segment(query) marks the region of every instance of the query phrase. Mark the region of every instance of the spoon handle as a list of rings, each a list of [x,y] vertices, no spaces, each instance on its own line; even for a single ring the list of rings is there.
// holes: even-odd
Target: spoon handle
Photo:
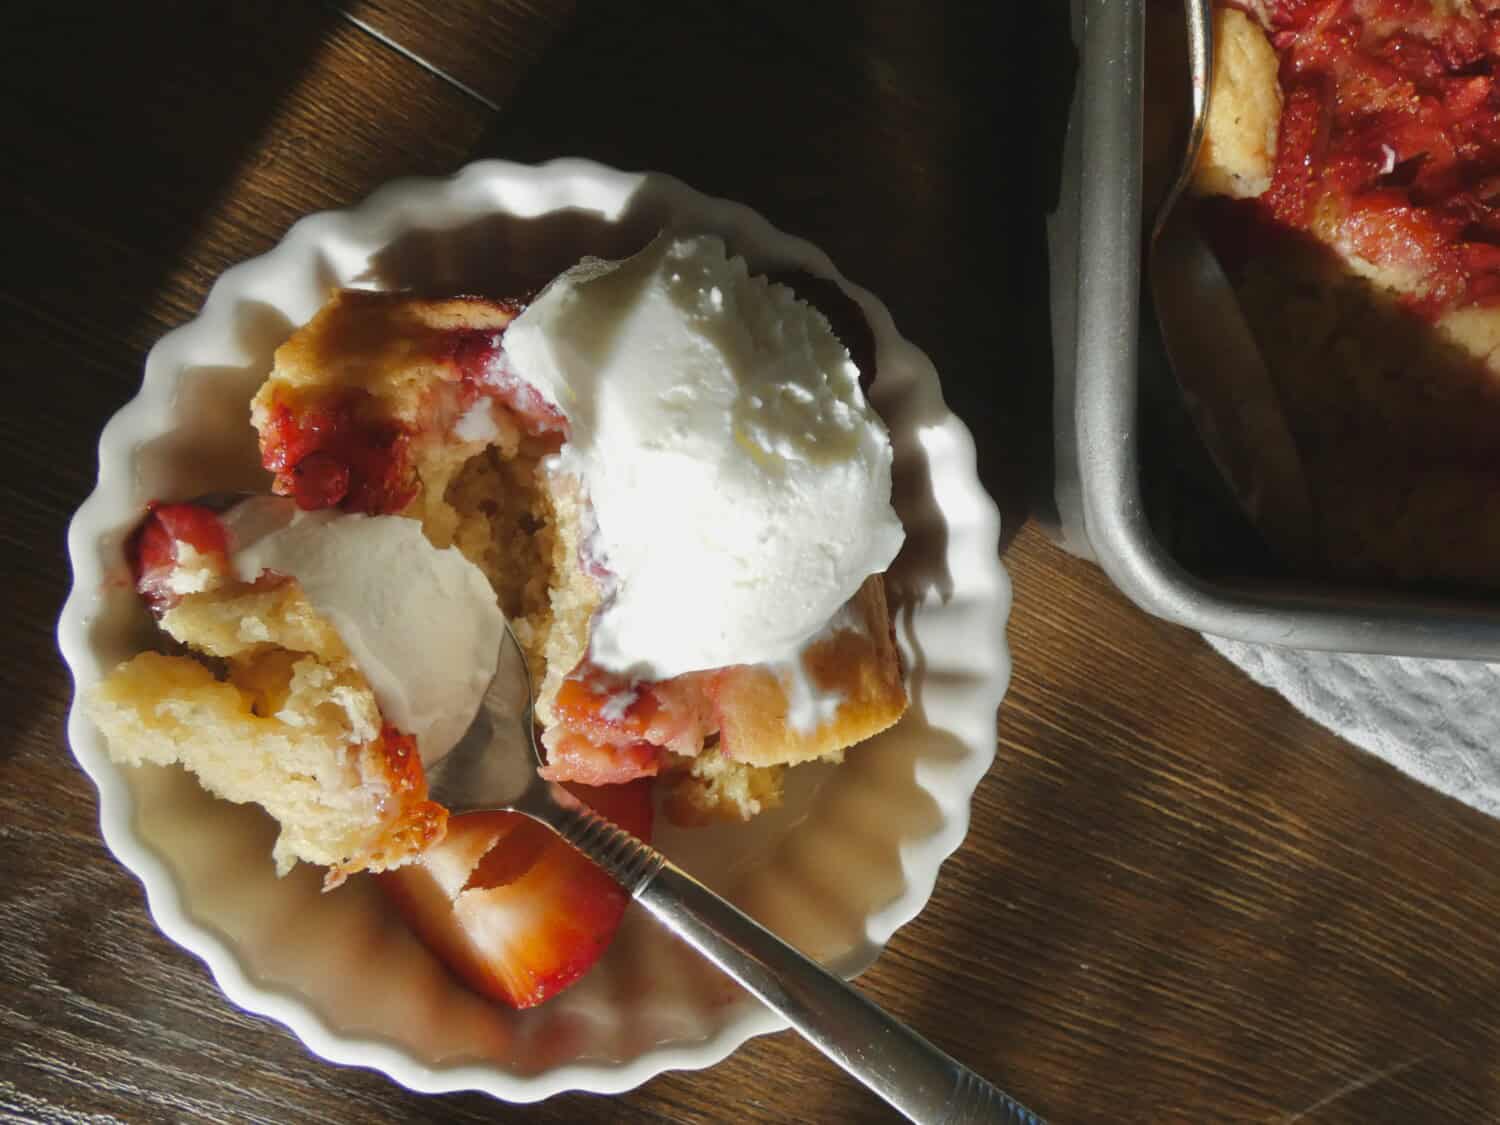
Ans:
[[[517,809],[542,820],[613,876],[658,919],[778,1013],[827,1056],[914,1122],[948,1124],[995,1122],[1040,1125],[1039,1117],[872,1003],[851,986],[793,948],[643,842],[591,811],[558,787],[550,786],[552,800],[524,801]]]

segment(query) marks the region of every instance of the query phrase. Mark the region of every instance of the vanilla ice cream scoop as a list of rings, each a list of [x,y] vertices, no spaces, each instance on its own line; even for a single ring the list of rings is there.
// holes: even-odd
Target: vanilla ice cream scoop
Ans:
[[[488,581],[456,548],[438,549],[425,538],[418,521],[398,516],[367,516],[330,510],[301,511],[291,499],[260,495],[236,505],[220,517],[228,535],[231,564],[239,580],[250,582],[268,571],[295,578],[308,601],[337,631],[372,691],[385,720],[415,738],[424,764],[445,755],[468,728],[493,677],[505,622]]]
[[[591,631],[590,658],[605,669],[654,681],[707,668],[787,659],[826,624],[868,576],[888,568],[904,538],[890,501],[892,451],[887,431],[860,391],[857,368],[823,316],[788,289],[756,276],[715,237],[663,235],[623,263],[588,260],[558,277],[506,331],[500,361],[566,415],[571,433],[553,469],[580,477],[598,524],[586,547],[612,578]]]

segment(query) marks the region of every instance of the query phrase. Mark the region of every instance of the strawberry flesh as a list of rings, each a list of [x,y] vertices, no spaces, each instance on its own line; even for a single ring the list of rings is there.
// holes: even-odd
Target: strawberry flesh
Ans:
[[[482,813],[450,818],[447,837],[413,864],[377,876],[380,885],[419,938],[468,986],[483,995],[518,1009],[533,1007],[574,983],[597,961],[614,937],[630,896],[598,867],[543,826],[517,813]],[[569,792],[639,837],[649,840],[652,818],[650,780],[599,789],[568,785]]]
[[[137,591],[153,612],[159,616],[177,602],[179,596],[171,589],[170,580],[179,558],[179,545],[185,544],[200,555],[218,556],[221,561],[227,559],[228,548],[226,532],[216,513],[207,507],[190,504],[160,504],[153,502],[140,526],[133,532],[127,544],[126,551]]]
[[[1489,1],[1456,13],[1426,0],[1268,0],[1264,7],[1279,60],[1279,81],[1284,95],[1272,185],[1252,206],[1284,229],[1313,232],[1345,252],[1417,279],[1404,300],[1416,312],[1434,317],[1449,309],[1500,298],[1500,259],[1486,251],[1500,244],[1500,96],[1493,77],[1500,64],[1500,10]]]
[[[283,402],[274,401],[261,438],[263,467],[275,474],[274,491],[292,497],[304,511],[336,506],[367,514],[399,512],[416,495],[418,484],[411,461],[410,435],[403,425],[377,416],[376,403],[366,391],[353,389],[325,396],[323,400],[294,409]]]

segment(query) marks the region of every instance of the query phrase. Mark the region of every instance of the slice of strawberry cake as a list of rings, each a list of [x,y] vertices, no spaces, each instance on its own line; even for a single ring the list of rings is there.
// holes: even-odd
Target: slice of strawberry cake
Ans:
[[[748,817],[778,801],[786,765],[833,756],[897,720],[907,704],[881,578],[902,540],[890,501],[890,444],[859,386],[860,373],[824,318],[787,288],[756,277],[716,239],[662,237],[624,264],[587,261],[555,281],[521,312],[521,303],[343,291],[278,352],[275,369],[254,400],[253,417],[276,489],[306,507],[400,513],[418,519],[435,545],[455,545],[487,574],[531,662],[550,777],[598,786],[661,773],[670,815],[683,822]]]
[[[341,291],[283,345],[250,410],[274,492],[219,511],[187,503],[154,507],[129,545],[137,588],[161,627],[161,648],[124,662],[87,702],[118,761],[186,765],[213,794],[262,805],[278,822],[277,869],[301,860],[327,868],[329,887],[356,871],[376,871],[420,935],[477,989],[522,1007],[575,980],[606,946],[627,901],[602,873],[540,829],[506,813],[456,819],[427,798],[423,768],[458,741],[480,705],[508,621],[529,657],[546,760],[541,772],[644,834],[650,830],[653,779],[669,815],[682,823],[748,818],[779,802],[786,768],[841,753],[899,719],[908,704],[882,580],[904,537],[891,505],[891,444],[861,389],[862,372],[823,316],[786,287],[756,276],[716,238],[663,235],[626,262],[584,261],[529,301]]]

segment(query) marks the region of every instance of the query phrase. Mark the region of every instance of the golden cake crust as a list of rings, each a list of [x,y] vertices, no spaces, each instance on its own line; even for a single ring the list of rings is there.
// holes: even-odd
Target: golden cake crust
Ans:
[[[125,764],[183,765],[207,790],[234,802],[261,804],[281,825],[273,856],[282,874],[299,860],[329,868],[329,886],[358,870],[385,870],[408,862],[443,835],[447,812],[426,798],[426,786],[412,740],[385,726],[372,692],[334,629],[315,612],[293,580],[251,585],[230,581],[210,591],[187,596],[162,616],[162,629],[195,655],[145,652],[120,665],[86,700],[87,711],[104,734],[111,757]]]
[[[802,656],[804,670],[815,690],[838,702],[831,716],[812,726],[800,726],[791,719],[792,702],[785,677],[766,667],[734,669],[714,696],[720,740],[691,761],[677,760],[662,780],[668,814],[678,823],[691,824],[728,819],[745,819],[779,803],[785,767],[816,760],[840,760],[844,751],[890,727],[905,713],[908,702],[881,575],[869,577],[848,606],[849,627],[837,629],[813,642]]]
[[[477,298],[421,299],[408,294],[339,289],[307,325],[295,332],[275,353],[273,371],[252,401],[252,420],[263,433],[272,401],[280,401],[296,411],[310,399],[345,390],[360,390],[380,399],[383,414],[412,424],[424,422],[435,383],[453,383],[457,378],[451,349],[454,331],[500,332],[515,318],[517,308],[506,303]]]
[[[1214,13],[1214,75],[1203,143],[1191,183],[1197,193],[1242,198],[1258,196],[1270,187],[1274,165],[1282,99],[1277,80],[1278,59],[1261,26],[1240,10],[1220,7]]]

